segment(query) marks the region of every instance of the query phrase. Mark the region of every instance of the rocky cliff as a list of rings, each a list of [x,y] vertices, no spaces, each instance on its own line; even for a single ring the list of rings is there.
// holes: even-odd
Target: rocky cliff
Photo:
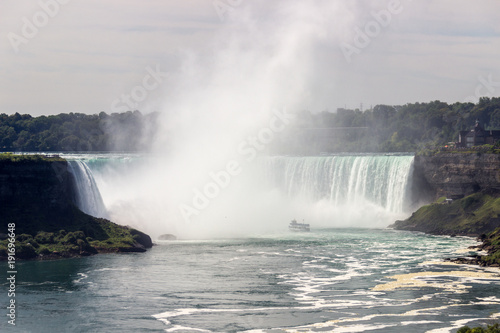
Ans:
[[[93,217],[84,213],[77,208],[74,202],[76,192],[75,183],[72,175],[69,171],[67,161],[58,157],[50,158],[39,156],[24,156],[9,154],[0,154],[0,206],[2,210],[2,222],[0,226],[0,258],[5,257],[7,240],[2,240],[7,233],[8,225],[15,224],[16,240],[19,258],[47,257],[52,258],[60,256],[67,257],[78,255],[87,255],[99,252],[141,252],[152,246],[151,237],[135,229],[117,225],[107,220]]]
[[[500,192],[500,154],[490,154],[478,152],[471,152],[467,153],[457,152],[442,152],[429,156],[416,154],[414,162],[414,178],[418,191],[417,196],[421,197],[426,197],[427,201],[431,201],[443,196],[450,198],[460,198],[481,191]]]
[[[14,156],[6,157],[0,160],[0,203],[6,208],[25,204],[27,209],[32,205],[37,205],[42,204],[50,207],[59,208],[64,208],[71,204],[75,194],[72,179],[72,175],[69,173],[67,161],[56,157],[52,158],[45,158],[33,156],[21,157]]]

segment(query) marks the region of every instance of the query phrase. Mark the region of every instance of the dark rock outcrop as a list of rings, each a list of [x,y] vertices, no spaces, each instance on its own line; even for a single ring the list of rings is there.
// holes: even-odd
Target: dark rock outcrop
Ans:
[[[137,245],[137,247],[150,248],[154,245],[150,236],[138,230],[132,228],[130,231]]]
[[[450,258],[445,259],[445,260],[460,264],[467,264],[483,266],[496,267],[500,267],[500,227],[487,235],[485,234],[481,235],[478,239],[478,241],[482,241],[482,244],[478,246],[468,247],[473,251],[484,251],[487,253],[486,255],[474,254],[468,257]]]

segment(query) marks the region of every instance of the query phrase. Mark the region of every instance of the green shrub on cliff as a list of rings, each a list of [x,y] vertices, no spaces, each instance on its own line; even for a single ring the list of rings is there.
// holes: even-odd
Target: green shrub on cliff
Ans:
[[[66,161],[57,155],[53,155],[49,156],[36,154],[23,155],[19,154],[14,154],[10,152],[0,153],[0,162],[23,163],[49,162],[61,162]]]
[[[151,240],[149,236],[135,229],[122,227],[115,224],[105,224],[101,226],[109,236],[106,240],[95,240],[88,242],[97,249],[104,251],[108,251],[112,249],[116,249],[125,250],[126,248],[130,248],[139,244],[147,248],[152,246]]]
[[[23,259],[29,259],[34,258],[38,255],[34,247],[29,243],[24,243],[16,242],[15,245],[16,252],[15,253],[16,258]]]
[[[152,246],[151,239],[146,235],[134,229],[117,225],[111,222],[104,220],[100,220],[99,223],[103,229],[106,235],[99,240],[94,240],[90,237],[80,230],[67,232],[63,230],[56,232],[39,231],[34,237],[28,234],[21,234],[16,236],[16,241],[15,245],[16,251],[15,256],[19,259],[46,258],[65,257],[69,257],[94,254],[98,252],[141,252]],[[8,239],[0,241],[0,258],[6,258],[7,254]]]
[[[100,252],[142,252],[151,247],[152,243],[149,236],[134,229],[118,225],[107,220],[93,217],[82,212],[73,205],[64,210],[48,211],[39,207],[26,211],[21,214],[8,214],[7,217],[22,216],[23,220],[15,219],[16,229],[21,232],[16,237],[16,258],[23,259],[69,257],[93,254]],[[0,259],[5,259],[7,255],[8,239],[0,241]],[[37,216],[36,223],[24,223],[25,219],[34,220],[33,215]],[[53,223],[55,219],[64,223],[65,229],[60,229],[61,224]],[[19,207],[20,211],[25,208]]]
[[[500,266],[500,226],[494,231],[488,234],[482,246],[484,249],[488,251],[488,255],[480,257],[485,264],[490,265],[496,265]]]
[[[398,221],[392,226],[396,229],[418,231],[434,234],[452,234],[477,236],[481,234],[490,232],[499,226],[500,206],[500,199],[483,193],[476,193],[458,200],[454,200],[451,204],[439,203],[435,203],[428,205],[422,207],[413,213],[411,217],[403,221]]]
[[[438,198],[436,201],[436,203],[441,204],[439,203],[444,203],[446,201],[446,197],[445,196]]]
[[[49,232],[41,231],[42,232],[38,232],[35,238],[36,241],[40,244],[46,244],[53,243],[54,241],[54,234]]]
[[[485,329],[481,327],[471,328],[467,326],[465,326],[461,328],[456,332],[459,333],[500,333],[500,325],[497,323],[493,325],[487,325],[487,328]]]
[[[16,236],[16,240],[20,242],[25,242],[29,241],[33,239],[32,235],[26,234],[21,234]]]
[[[460,201],[463,210],[467,210],[470,206],[479,201],[477,195],[473,195],[469,196]]]

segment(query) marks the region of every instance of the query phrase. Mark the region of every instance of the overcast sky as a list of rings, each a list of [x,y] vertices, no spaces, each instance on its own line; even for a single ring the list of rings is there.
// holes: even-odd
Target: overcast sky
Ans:
[[[292,108],[306,109],[315,112],[343,107],[353,108],[381,104],[401,104],[439,100],[451,103],[476,99],[480,96],[500,96],[500,0],[438,0],[364,1],[328,0],[107,0],[1,0],[0,5],[0,113],[25,113],[43,115],[71,112],[94,113],[132,110],[169,112],[176,104],[170,102],[180,94],[187,100],[210,94],[219,99],[230,99],[233,106],[238,106],[238,96],[267,93],[262,103],[290,104]]]

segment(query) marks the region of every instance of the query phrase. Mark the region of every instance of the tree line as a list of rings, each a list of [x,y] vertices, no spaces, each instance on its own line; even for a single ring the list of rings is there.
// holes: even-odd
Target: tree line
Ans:
[[[500,129],[500,97],[482,97],[477,104],[469,103],[458,103],[450,104],[439,101],[424,103],[413,103],[399,106],[379,105],[364,111],[357,109],[338,109],[334,112],[325,111],[317,113],[306,111],[297,112],[294,124],[277,139],[268,145],[270,152],[280,154],[314,154],[324,152],[410,152],[431,146],[441,146],[458,141],[459,131],[472,129],[478,119],[485,129]],[[0,151],[73,151],[77,152],[90,151],[149,151],[158,130],[158,113],[143,114],[137,110],[128,112],[107,114],[103,112],[92,115],[77,113],[63,113],[58,115],[33,117],[29,115],[16,113],[12,115],[0,114]]]
[[[426,147],[435,146],[442,146],[456,142],[460,131],[472,129],[478,119],[486,130],[495,129],[500,129],[500,98],[494,98],[482,97],[477,104],[469,103],[458,103],[450,104],[439,101],[424,103],[415,103],[398,106],[378,105],[368,110],[362,111],[358,109],[339,109],[335,112],[324,111],[314,114],[308,111],[299,112],[296,118],[296,125],[271,148],[274,152],[302,154],[324,152],[413,152]]]
[[[114,113],[109,115],[104,112],[98,114],[90,115],[79,113],[62,113],[57,115],[33,117],[28,114],[18,114],[8,115],[4,113],[0,114],[0,151],[73,151],[77,152],[90,151],[148,151],[155,133],[158,114],[154,113],[144,115],[138,111],[129,111],[124,113]]]

